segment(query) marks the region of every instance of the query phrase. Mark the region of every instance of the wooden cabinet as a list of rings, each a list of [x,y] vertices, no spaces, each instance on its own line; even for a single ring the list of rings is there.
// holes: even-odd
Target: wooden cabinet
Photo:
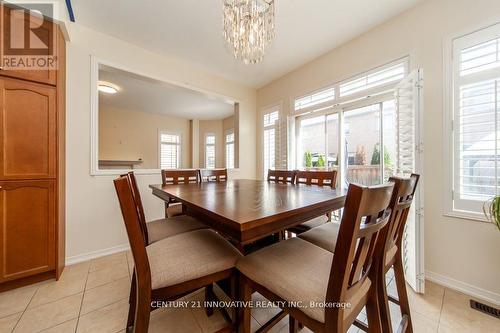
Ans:
[[[30,82],[12,79],[0,78],[0,156],[4,156],[0,160],[0,180],[15,179],[38,179],[55,178],[56,172],[56,88]]]
[[[34,181],[12,181],[0,182],[0,237],[2,244],[0,248],[0,282],[16,279],[53,270],[55,266],[55,215],[56,211],[55,180],[36,180]]]
[[[30,36],[29,42],[32,43],[31,48],[36,48],[37,55],[49,57],[62,48],[57,44],[61,41],[57,37],[57,25],[48,20],[40,21],[41,26],[37,29],[35,37],[29,30],[30,24],[37,24],[37,20],[27,15],[23,15],[23,12],[15,9],[12,9],[7,6],[3,6],[3,22],[9,22],[12,24],[4,24],[4,30],[1,38],[5,40],[4,46],[13,45],[17,47],[16,54],[23,53],[22,47],[28,42],[26,36]],[[57,70],[52,69],[38,70],[3,70],[0,66],[1,75],[24,79],[47,84],[56,85],[57,77]],[[23,35],[15,33],[11,34],[12,27],[23,27],[25,31]],[[34,50],[29,50],[29,56]]]
[[[58,62],[56,70],[14,70],[0,69],[0,291],[51,278],[59,278],[65,264],[65,199],[65,41],[59,27],[49,20],[45,20],[37,35],[40,40],[51,47],[55,45]],[[16,14],[3,3],[3,20],[27,20],[26,14],[14,18]],[[5,25],[1,35],[3,46],[10,42],[11,35],[9,25]],[[22,43],[22,37],[18,39],[15,43]]]

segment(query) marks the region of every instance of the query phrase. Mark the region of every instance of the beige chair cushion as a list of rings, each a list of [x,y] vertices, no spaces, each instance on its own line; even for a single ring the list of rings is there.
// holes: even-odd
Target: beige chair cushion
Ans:
[[[333,253],[334,252],[340,227],[340,223],[329,222],[303,233],[298,236],[299,237],[324,249]]]
[[[199,229],[207,228],[207,227],[193,218],[189,216],[184,215],[165,219],[160,219],[149,222],[147,224],[149,243],[153,243],[162,239],[186,232]]]
[[[298,235],[312,229],[322,225],[328,222],[328,217],[325,215],[321,216],[320,216],[308,221],[296,226],[289,228],[288,231],[292,232]]]
[[[325,322],[325,311],[323,306],[310,306],[311,302],[325,303],[328,284],[333,257],[332,253],[299,238],[292,238],[285,241],[280,242],[241,258],[236,265],[239,271],[248,278],[272,292],[284,300],[290,302],[301,302],[301,310],[308,316],[320,322]],[[352,313],[356,304],[367,294],[372,282],[367,278],[362,286],[351,299],[353,306],[344,312],[344,318],[354,317],[358,314]]]
[[[300,301],[304,307],[302,311],[309,316],[324,323],[324,309],[319,307],[308,307],[310,301],[325,302],[328,281],[332,262],[333,254],[299,238],[293,238],[288,240],[274,244],[244,257],[238,261],[237,266],[238,270],[251,280],[265,287],[286,301]]]
[[[181,215],[183,215],[182,206],[182,204],[180,203],[171,203],[167,209],[167,217],[169,218]]]
[[[233,268],[238,260],[241,256],[240,252],[221,236],[209,229],[202,229],[176,235],[156,242],[146,247],[151,272],[152,288],[156,289],[174,285]]]

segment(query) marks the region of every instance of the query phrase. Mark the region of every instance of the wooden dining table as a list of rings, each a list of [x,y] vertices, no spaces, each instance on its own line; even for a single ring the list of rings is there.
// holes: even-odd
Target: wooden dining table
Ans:
[[[174,200],[182,203],[185,213],[198,219],[203,223],[232,240],[233,243],[241,249],[246,245],[312,219],[343,207],[347,191],[311,185],[298,185],[274,183],[265,181],[246,180],[231,180],[224,182],[210,182],[183,184],[150,185],[153,195],[167,202]]]

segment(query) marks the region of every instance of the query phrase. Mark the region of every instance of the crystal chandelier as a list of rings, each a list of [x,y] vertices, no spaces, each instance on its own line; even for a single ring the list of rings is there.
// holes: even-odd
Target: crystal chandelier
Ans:
[[[275,9],[274,0],[223,0],[223,21],[224,37],[230,48],[231,48],[235,58],[240,59],[246,64],[256,64],[262,60],[267,48],[275,37]]]

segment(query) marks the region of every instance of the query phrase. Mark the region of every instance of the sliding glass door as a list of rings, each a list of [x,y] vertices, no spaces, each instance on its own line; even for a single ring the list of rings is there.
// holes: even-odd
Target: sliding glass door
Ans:
[[[382,169],[381,158],[381,123],[380,119],[381,109],[381,103],[370,105],[349,110],[344,112],[344,127],[345,145],[347,153],[347,170],[346,179],[348,183],[356,183],[366,185],[374,185],[382,183],[381,173]]]
[[[391,176],[394,172],[394,163],[396,156],[396,124],[395,101],[390,95],[384,100],[355,107],[343,108],[334,108],[317,114],[313,113],[299,117],[298,135],[297,164],[299,169],[317,169],[340,170],[343,165],[342,181],[345,185],[352,182],[367,185],[373,185],[380,184]],[[340,122],[342,117],[342,127]]]

